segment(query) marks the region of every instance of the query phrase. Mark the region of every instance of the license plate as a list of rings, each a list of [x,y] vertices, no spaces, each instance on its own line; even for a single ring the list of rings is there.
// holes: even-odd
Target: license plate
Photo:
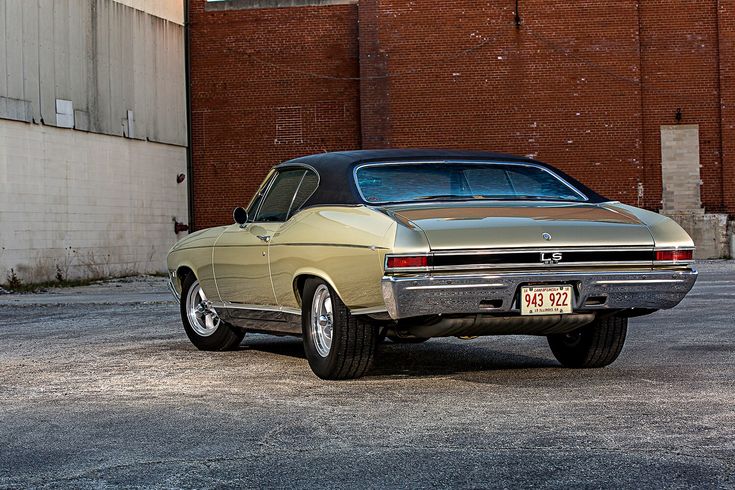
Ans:
[[[572,286],[529,286],[521,288],[521,315],[528,315],[572,314],[573,290]]]

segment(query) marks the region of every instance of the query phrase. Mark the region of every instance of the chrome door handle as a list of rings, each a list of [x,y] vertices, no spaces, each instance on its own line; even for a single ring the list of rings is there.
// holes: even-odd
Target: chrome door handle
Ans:
[[[271,236],[265,235],[257,235],[257,238],[267,243],[269,243],[271,239]]]

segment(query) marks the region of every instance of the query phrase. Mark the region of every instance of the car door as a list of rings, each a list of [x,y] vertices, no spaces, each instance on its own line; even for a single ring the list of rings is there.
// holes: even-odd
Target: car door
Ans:
[[[269,265],[269,243],[271,238],[286,220],[295,195],[305,173],[304,168],[288,168],[276,173],[262,196],[256,196],[250,210],[253,215],[248,223],[243,226],[236,224],[228,227],[218,240],[213,250],[214,274],[217,288],[221,301],[246,306],[276,307],[277,303],[270,276]]]

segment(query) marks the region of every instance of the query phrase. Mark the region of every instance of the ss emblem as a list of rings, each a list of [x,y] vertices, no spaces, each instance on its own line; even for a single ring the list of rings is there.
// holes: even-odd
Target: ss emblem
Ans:
[[[556,252],[549,255],[546,254],[548,253],[541,253],[541,261],[545,264],[557,264],[562,261],[563,256],[561,252]]]

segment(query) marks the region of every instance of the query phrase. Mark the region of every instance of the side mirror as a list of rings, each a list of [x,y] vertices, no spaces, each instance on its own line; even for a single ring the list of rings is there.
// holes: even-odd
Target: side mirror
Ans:
[[[242,227],[246,225],[248,221],[248,215],[247,210],[241,207],[236,207],[233,212],[233,217],[234,221]]]

